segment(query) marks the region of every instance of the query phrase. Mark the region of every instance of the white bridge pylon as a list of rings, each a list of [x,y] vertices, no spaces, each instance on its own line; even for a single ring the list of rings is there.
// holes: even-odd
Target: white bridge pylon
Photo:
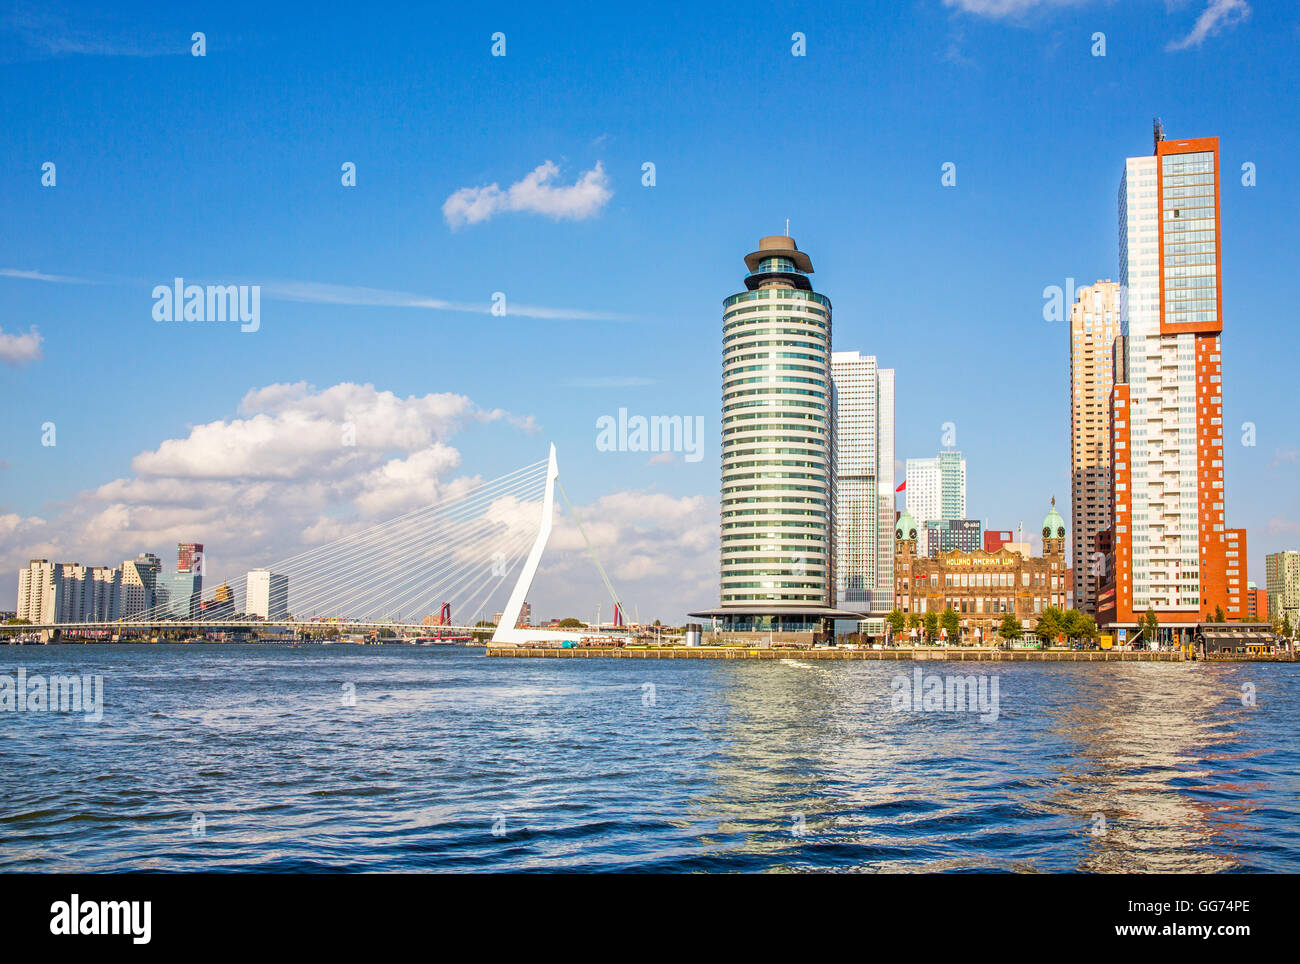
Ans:
[[[553,527],[554,491],[559,477],[555,445],[551,443],[539,531],[510,596],[491,641],[492,644],[517,644],[546,639],[571,640],[600,631],[595,630],[584,633],[574,630],[515,629]],[[584,541],[616,606],[616,612],[623,612],[621,604],[583,532]],[[581,533],[581,526],[575,515],[574,519]]]

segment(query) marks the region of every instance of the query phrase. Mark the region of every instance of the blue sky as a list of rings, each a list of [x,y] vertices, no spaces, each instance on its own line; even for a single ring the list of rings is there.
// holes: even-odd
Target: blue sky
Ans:
[[[489,478],[542,457],[554,440],[569,494],[597,516],[624,492],[676,499],[689,539],[665,520],[622,518],[618,547],[664,558],[623,571],[642,607],[671,617],[716,600],[716,548],[685,558],[716,518],[721,299],[743,287],[743,257],[762,235],[790,230],[815,263],[814,285],[834,301],[835,348],[872,353],[897,372],[897,458],[933,455],[947,421],[968,459],[968,510],[995,528],[1036,527],[1052,495],[1068,511],[1068,358],[1065,326],[1042,321],[1043,287],[1117,277],[1116,194],[1124,157],[1150,152],[1152,116],[1162,115],[1170,137],[1221,137],[1226,471],[1229,523],[1249,528],[1251,578],[1263,585],[1263,553],[1300,546],[1300,434],[1295,421],[1296,244],[1300,14],[1293,5],[1223,0],[1104,2],[921,0],[820,11],[796,3],[630,7],[592,4],[290,11],[237,2],[169,9],[13,4],[0,18],[0,330],[8,337],[39,333],[40,351],[0,363],[0,537],[0,609],[11,605],[15,569],[37,547],[86,562],[115,562],[183,529],[214,550],[230,530],[171,498],[167,520],[137,525],[162,503],[134,491],[127,523],[113,533],[87,532],[113,480],[141,481],[141,457],[203,425],[236,423],[248,391],[303,381],[320,393],[347,381],[404,397],[451,392],[516,417],[473,420],[442,433],[465,472]],[[458,190],[516,183],[548,160],[559,168],[551,186],[572,185],[599,164],[606,199],[568,219],[514,209],[453,229],[442,206]],[[262,284],[261,328],[154,323],[150,290],[178,276],[201,283]],[[596,450],[596,420],[625,406],[631,413],[705,416],[705,458],[695,463]],[[479,308],[471,311],[344,302],[413,299],[352,291],[370,288]],[[1257,445],[1230,444],[1244,421],[1256,424]],[[1254,162],[1259,183],[1244,188],[1231,173]],[[495,291],[507,295],[505,318],[485,312]],[[205,32],[206,57],[190,56],[192,32]],[[956,163],[957,186],[941,187],[940,166]],[[57,186],[41,187],[43,162],[56,163]],[[340,185],[343,162],[356,163],[357,186]],[[57,446],[41,446],[42,423],[57,425]],[[807,56],[791,56],[793,32],[807,35]],[[506,57],[490,56],[495,31],[506,34]],[[640,184],[645,161],[656,164],[656,186]],[[1090,55],[1096,31],[1106,34],[1106,56]],[[226,552],[255,562],[255,545]]]

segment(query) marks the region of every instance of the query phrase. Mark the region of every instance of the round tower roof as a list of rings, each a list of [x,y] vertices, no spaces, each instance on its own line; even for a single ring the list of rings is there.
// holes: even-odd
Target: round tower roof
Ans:
[[[905,539],[916,539],[917,535],[917,526],[915,521],[908,511],[904,509],[897,520],[895,526],[895,531],[896,539],[900,540]]]
[[[1065,523],[1055,506],[1055,499],[1053,496],[1051,504],[1051,510],[1045,518],[1043,524],[1043,531],[1044,537],[1065,538]]]

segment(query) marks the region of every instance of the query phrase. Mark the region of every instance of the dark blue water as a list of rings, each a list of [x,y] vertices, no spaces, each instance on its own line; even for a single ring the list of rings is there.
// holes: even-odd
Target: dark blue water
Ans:
[[[435,647],[189,646],[0,648],[0,672],[102,674],[106,707],[99,723],[68,714],[0,711],[0,870],[78,871],[173,870],[570,870],[738,871],[832,869],[876,871],[1300,871],[1300,667],[1290,664],[997,664],[486,659],[481,650]],[[998,676],[997,722],[960,712],[895,712],[890,680],[919,666],[928,672]]]

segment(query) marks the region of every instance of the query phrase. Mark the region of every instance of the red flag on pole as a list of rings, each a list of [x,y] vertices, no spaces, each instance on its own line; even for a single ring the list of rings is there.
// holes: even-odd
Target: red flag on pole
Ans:
[[[902,482],[896,489],[896,493],[904,491],[906,486],[906,481]]]

